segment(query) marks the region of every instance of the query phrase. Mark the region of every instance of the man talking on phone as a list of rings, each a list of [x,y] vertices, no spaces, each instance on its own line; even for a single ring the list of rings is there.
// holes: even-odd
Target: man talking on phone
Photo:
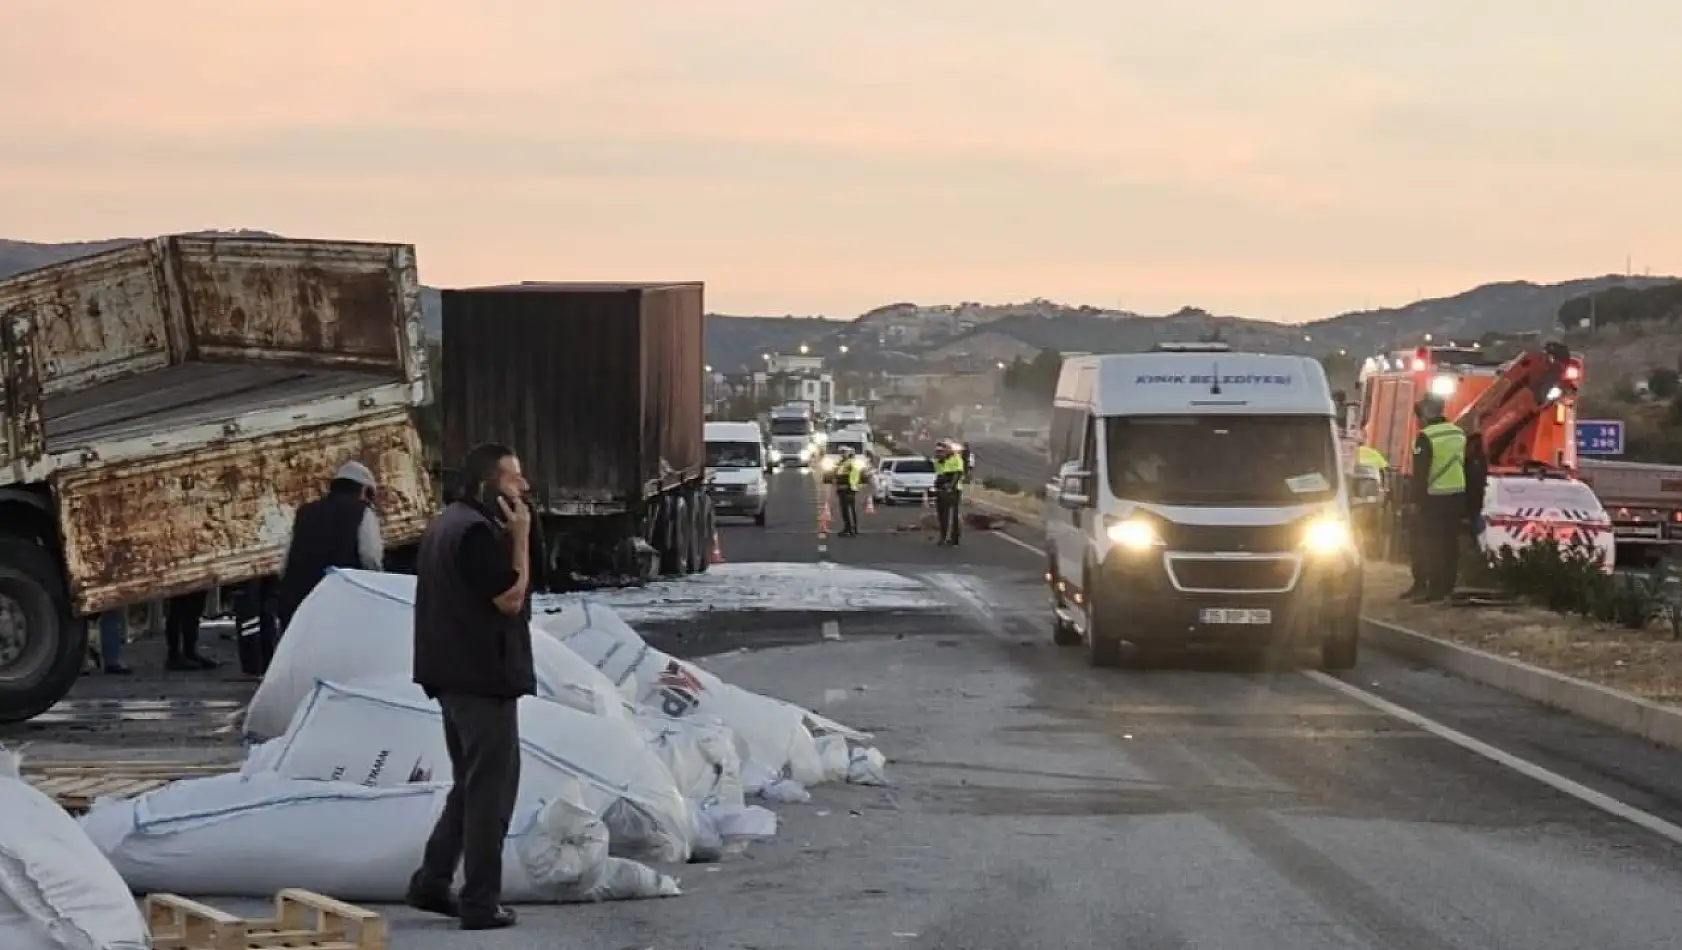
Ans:
[[[430,524],[419,547],[414,628],[414,681],[440,704],[454,783],[409,886],[406,903],[418,909],[458,918],[462,930],[487,930],[514,926],[517,915],[500,901],[502,849],[515,801],[520,774],[517,700],[535,692],[529,601],[531,515],[523,499],[529,488],[513,450],[500,444],[482,444],[470,450],[462,466],[466,490]],[[458,861],[465,877],[458,896],[450,893]]]

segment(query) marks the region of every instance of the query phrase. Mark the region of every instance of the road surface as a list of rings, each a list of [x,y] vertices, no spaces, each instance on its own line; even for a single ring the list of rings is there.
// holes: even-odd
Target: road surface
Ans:
[[[968,535],[959,549],[937,548],[928,535],[893,530],[918,512],[879,508],[858,538],[818,538],[814,481],[793,471],[776,476],[769,526],[727,524],[720,537],[727,562],[832,562],[890,569],[923,580],[950,605],[944,613],[862,621],[838,614],[838,639],[825,639],[817,619],[793,613],[751,624],[724,611],[664,625],[657,638],[696,654],[775,644],[707,661],[725,679],[801,703],[878,734],[895,788],[819,787],[810,806],[779,806],[781,837],[716,866],[677,868],[687,893],[671,900],[525,909],[518,930],[462,936],[444,922],[393,909],[393,949],[570,947],[1050,950],[1137,948],[1565,950],[1677,947],[1682,939],[1682,844],[1682,757],[1473,685],[1369,653],[1347,676],[1209,665],[1179,671],[1092,671],[1077,651],[1052,646],[1034,533]],[[66,741],[63,722],[40,731],[42,741]]]

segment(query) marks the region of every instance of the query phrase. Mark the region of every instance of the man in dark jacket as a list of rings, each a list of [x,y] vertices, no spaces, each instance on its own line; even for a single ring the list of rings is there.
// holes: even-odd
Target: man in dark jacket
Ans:
[[[450,504],[427,529],[420,545],[414,618],[414,681],[440,704],[454,783],[425,850],[422,866],[412,876],[406,903],[421,910],[459,917],[462,930],[483,930],[513,926],[516,914],[500,902],[502,849],[514,805],[521,770],[517,712],[519,698],[535,693],[529,601],[531,515],[522,499],[528,490],[518,459],[507,446],[488,444],[473,448],[463,464],[466,488],[461,499]],[[449,890],[459,861],[465,877],[458,899]]]
[[[377,484],[373,473],[363,464],[354,460],[345,462],[334,475],[326,495],[301,506],[297,511],[275,601],[281,629],[288,625],[299,606],[331,568],[382,569],[383,547],[380,524],[374,506]]]

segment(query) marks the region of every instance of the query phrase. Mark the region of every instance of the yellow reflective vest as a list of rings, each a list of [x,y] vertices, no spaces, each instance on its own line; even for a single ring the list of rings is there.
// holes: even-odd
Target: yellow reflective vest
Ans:
[[[1460,427],[1446,421],[1431,424],[1420,430],[1431,446],[1430,472],[1414,472],[1414,478],[1426,478],[1426,493],[1433,496],[1463,494],[1467,486],[1465,463],[1467,436]]]

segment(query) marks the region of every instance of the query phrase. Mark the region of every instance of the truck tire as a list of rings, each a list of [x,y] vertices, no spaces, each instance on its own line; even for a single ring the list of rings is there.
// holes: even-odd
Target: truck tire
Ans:
[[[704,490],[698,490],[693,494],[694,504],[694,518],[695,530],[692,550],[691,573],[705,573],[709,566],[714,534],[714,513],[710,498],[706,496]]]
[[[50,708],[67,694],[80,674],[88,646],[88,624],[71,615],[56,559],[32,539],[0,535],[0,723],[26,720]]]
[[[662,575],[679,576],[685,574],[688,565],[687,546],[692,529],[688,522],[687,506],[682,496],[674,495],[665,497],[662,507],[664,522],[660,535],[659,547],[661,556],[660,569]]]

